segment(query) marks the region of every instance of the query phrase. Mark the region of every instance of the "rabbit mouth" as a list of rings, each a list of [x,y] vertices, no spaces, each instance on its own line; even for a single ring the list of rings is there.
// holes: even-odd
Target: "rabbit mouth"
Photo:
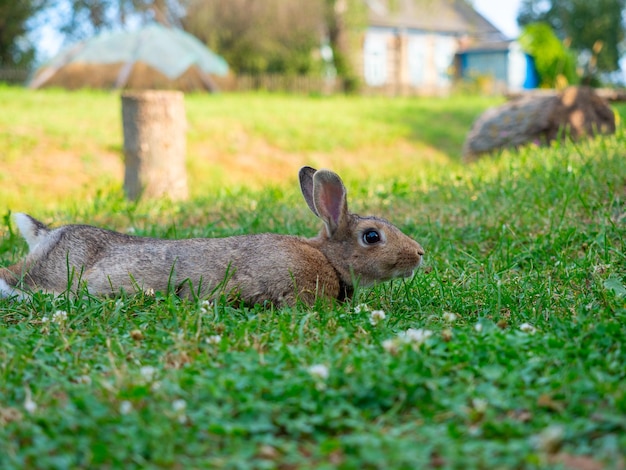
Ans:
[[[412,277],[415,273],[416,269],[414,268],[396,268],[396,269],[392,271],[390,276],[388,280],[394,279],[403,278],[407,279]]]
[[[405,278],[409,278],[413,277],[415,273],[415,269],[413,269],[405,271],[398,276],[399,277]]]
[[[421,265],[421,258],[415,263],[410,264],[408,263],[401,263],[401,265],[395,267],[392,272],[392,276],[395,278],[409,278],[413,277],[416,271]]]

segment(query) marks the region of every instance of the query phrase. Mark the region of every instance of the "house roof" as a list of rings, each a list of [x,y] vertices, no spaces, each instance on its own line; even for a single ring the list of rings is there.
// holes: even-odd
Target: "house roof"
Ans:
[[[461,36],[466,34],[482,41],[502,41],[507,39],[505,35],[486,19],[476,11],[473,7],[463,0],[366,0],[369,10],[369,22],[370,26],[414,29],[435,32],[441,32]]]

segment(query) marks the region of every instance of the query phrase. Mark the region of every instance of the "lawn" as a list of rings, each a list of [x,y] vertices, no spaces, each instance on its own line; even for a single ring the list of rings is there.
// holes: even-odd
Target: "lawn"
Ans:
[[[272,185],[291,188],[298,168],[304,164],[330,167],[357,181],[370,178],[385,180],[400,174],[419,175],[431,167],[458,160],[466,131],[476,117],[488,106],[498,102],[495,98],[461,97],[457,99],[404,99],[325,97],[251,94],[231,95],[196,94],[186,96],[188,164],[191,194],[197,197],[244,188],[259,189]],[[61,90],[33,91],[12,87],[0,87],[0,104],[4,112],[0,116],[0,211],[66,208],[79,201],[78,205],[92,202],[98,193],[120,192],[123,178],[121,103],[119,93],[84,91],[69,94]]]
[[[353,303],[277,310],[185,301],[161,294],[105,299],[37,296],[24,304],[0,299],[0,468],[625,468],[626,436],[626,135],[621,127],[615,136],[543,149],[531,147],[490,157],[468,166],[459,164],[460,145],[472,120],[495,99],[468,97],[437,99],[324,98],[259,95],[187,96],[192,200],[184,203],[126,203],[112,160],[120,164],[119,96],[105,93],[30,92],[11,88],[0,89],[0,101],[8,111],[0,117],[2,160],[0,265],[8,265],[27,250],[9,221],[8,210],[29,211],[49,223],[86,222],[137,234],[164,237],[217,236],[268,231],[312,236],[320,227],[297,191],[296,169],[303,163],[333,167],[345,178],[353,211],[384,215],[426,248],[425,266],[414,278],[359,290]],[[57,166],[46,159],[50,155],[78,163],[65,183],[57,182]]]

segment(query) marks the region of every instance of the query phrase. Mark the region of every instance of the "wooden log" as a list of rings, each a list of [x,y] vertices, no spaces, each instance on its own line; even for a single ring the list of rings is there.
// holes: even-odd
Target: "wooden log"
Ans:
[[[599,97],[609,102],[626,102],[626,88],[618,88],[614,89],[610,88],[597,88],[593,90]],[[505,96],[508,100],[515,100],[526,97],[547,96],[556,96],[560,93],[554,89],[534,89],[532,90],[525,90],[523,91],[506,93]]]
[[[597,95],[592,88],[585,87],[570,87],[560,92],[545,92],[523,95],[500,106],[488,110],[476,120],[467,136],[463,149],[463,161],[468,162],[475,160],[484,154],[507,148],[516,148],[529,143],[544,145],[558,139],[577,139],[598,134],[613,134],[616,128],[614,113],[604,100]]]
[[[165,197],[174,200],[182,200],[188,197],[187,175],[185,166],[186,146],[186,123],[183,92],[175,91],[148,90],[127,92],[122,95],[122,109],[124,144],[125,168],[124,190],[128,198],[134,200],[141,198],[158,198]]]

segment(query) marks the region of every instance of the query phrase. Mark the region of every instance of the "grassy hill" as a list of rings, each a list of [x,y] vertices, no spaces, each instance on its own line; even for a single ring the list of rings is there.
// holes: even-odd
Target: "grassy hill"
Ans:
[[[240,187],[259,189],[268,184],[291,187],[298,168],[304,164],[333,167],[349,177],[383,179],[401,174],[421,174],[430,166],[458,160],[465,134],[473,121],[494,99],[467,97],[455,99],[401,99],[326,97],[245,94],[241,95],[217,95],[200,94],[186,96],[188,161],[192,196],[200,196]],[[121,191],[123,172],[121,101],[118,93],[87,91],[69,93],[59,90],[31,91],[13,87],[0,88],[0,101],[4,111],[0,117],[0,210],[66,207],[75,201],[92,199],[99,191]]]
[[[384,215],[426,247],[425,267],[412,279],[359,290],[355,302],[330,308],[272,310],[190,302],[160,295],[104,299],[37,296],[27,303],[0,302],[0,468],[461,468],[624,468],[626,443],[626,256],[626,135],[621,127],[616,135],[580,143],[507,152],[465,167],[457,162],[464,133],[476,115],[495,100],[459,97],[440,100],[261,96],[193,96],[187,98],[193,199],[185,203],[126,203],[120,195],[119,180],[105,163],[120,158],[119,97],[103,93],[30,92],[3,88],[1,101],[16,117],[3,115],[1,209],[32,210],[48,223],[88,222],[142,235],[166,237],[218,236],[269,231],[311,236],[320,228],[297,191],[295,171],[303,162],[336,168],[346,181],[353,211]],[[2,266],[18,259],[26,250],[5,216],[0,252]],[[66,182],[56,182],[57,162],[64,158],[76,165]],[[24,177],[15,171],[30,168]]]

